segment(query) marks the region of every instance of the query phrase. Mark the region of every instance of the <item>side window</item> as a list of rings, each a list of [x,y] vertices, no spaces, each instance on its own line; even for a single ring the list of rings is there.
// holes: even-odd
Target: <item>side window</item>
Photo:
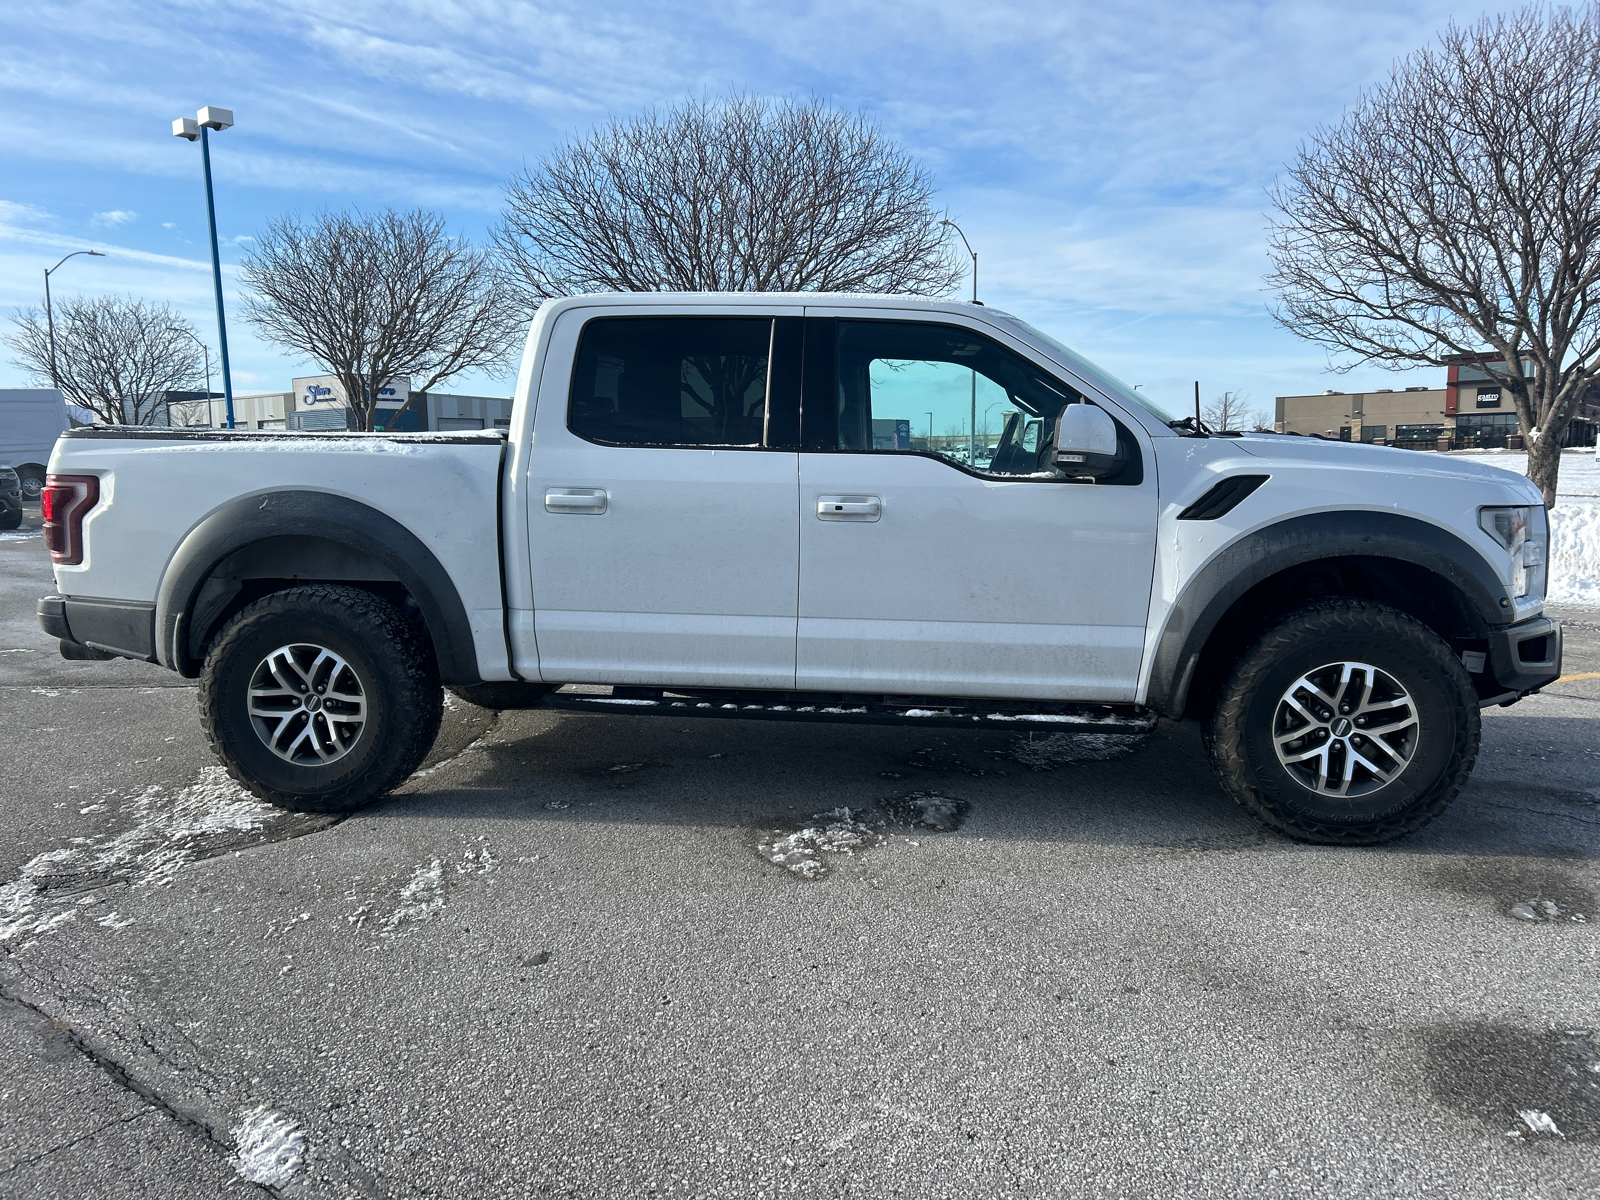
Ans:
[[[916,322],[843,320],[837,324],[838,450],[896,450],[932,453],[966,469],[993,476],[1063,477],[1050,460],[1056,422],[1064,406],[1084,399],[1078,392],[991,340],[956,326]]]
[[[731,317],[653,317],[649,318],[598,318],[586,324],[580,339],[569,400],[568,428],[581,438],[610,445],[752,447],[762,445],[767,403],[768,373],[773,324],[772,319]]]

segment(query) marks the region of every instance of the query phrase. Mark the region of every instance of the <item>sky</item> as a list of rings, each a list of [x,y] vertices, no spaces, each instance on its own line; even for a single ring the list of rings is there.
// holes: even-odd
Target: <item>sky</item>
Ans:
[[[280,213],[423,206],[441,211],[454,232],[478,241],[494,223],[509,176],[609,118],[732,89],[769,97],[814,96],[869,115],[931,171],[942,205],[978,250],[980,297],[1035,324],[1176,409],[1231,389],[1265,410],[1278,395],[1438,384],[1442,369],[1400,373],[1368,366],[1332,375],[1327,353],[1274,324],[1264,283],[1271,186],[1298,145],[1451,21],[1473,22],[1484,10],[1428,2],[1233,3],[899,0],[894,3],[592,0],[212,1],[53,0],[0,7],[0,324],[19,306],[42,304],[42,270],[73,249],[101,249],[107,258],[75,258],[51,277],[53,295],[116,293],[168,302],[188,316],[217,352],[199,146],[171,136],[171,122],[207,104],[234,109],[237,124],[211,142],[235,392],[282,390],[317,367],[262,340],[240,319],[235,266],[256,232]],[[511,375],[465,375],[439,390],[509,396]],[[29,383],[0,347],[0,387]]]

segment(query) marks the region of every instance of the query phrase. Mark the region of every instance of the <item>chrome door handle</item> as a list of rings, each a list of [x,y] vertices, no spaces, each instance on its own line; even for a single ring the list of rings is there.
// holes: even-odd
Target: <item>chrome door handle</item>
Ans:
[[[867,495],[826,495],[818,497],[816,513],[818,519],[828,521],[873,522],[880,520],[882,512],[882,502],[880,497]]]
[[[604,489],[581,488],[551,488],[546,491],[544,502],[546,511],[554,513],[601,515],[608,510],[608,494]]]

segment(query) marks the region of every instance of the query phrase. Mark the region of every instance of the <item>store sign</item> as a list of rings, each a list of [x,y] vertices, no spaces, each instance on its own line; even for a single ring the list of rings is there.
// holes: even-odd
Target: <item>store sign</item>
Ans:
[[[300,410],[348,407],[344,389],[335,376],[324,376],[295,378],[293,383],[296,405]],[[397,409],[409,400],[411,388],[408,380],[394,382],[379,389],[377,409]]]

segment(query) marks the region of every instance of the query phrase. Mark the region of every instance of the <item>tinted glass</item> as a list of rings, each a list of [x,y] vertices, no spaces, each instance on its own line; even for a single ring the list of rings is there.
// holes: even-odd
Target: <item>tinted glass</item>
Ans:
[[[1056,421],[1065,405],[1082,399],[1077,392],[996,343],[960,327],[928,323],[880,321],[840,321],[837,342],[837,448],[843,450],[894,450],[928,452],[984,474],[1058,477],[1050,453]]]
[[[606,444],[645,446],[760,446],[763,440],[772,324],[771,319],[669,317],[665,318],[601,318],[587,324],[580,340],[570,398],[568,426],[578,436]]]

